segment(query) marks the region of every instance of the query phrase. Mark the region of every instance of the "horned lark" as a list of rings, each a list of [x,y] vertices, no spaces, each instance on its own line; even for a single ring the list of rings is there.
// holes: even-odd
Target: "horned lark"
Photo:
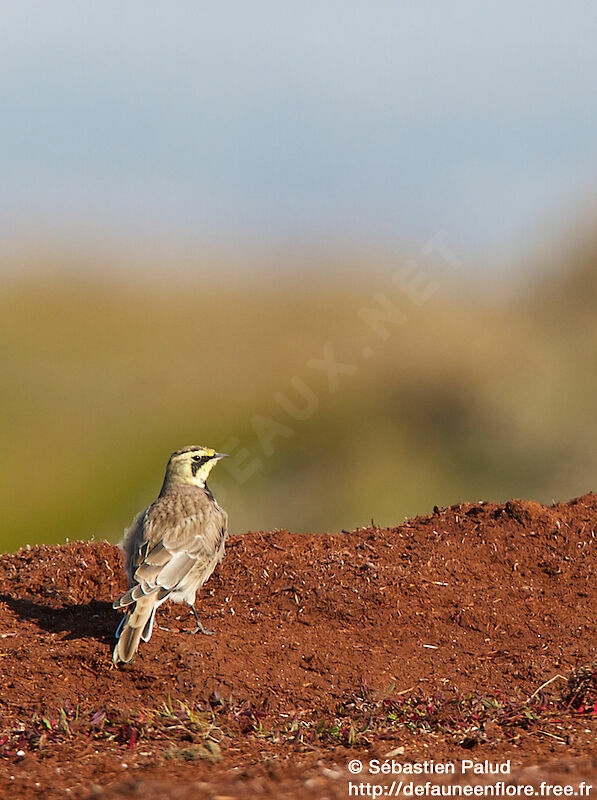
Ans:
[[[114,664],[130,662],[135,655],[141,639],[148,641],[151,636],[156,609],[168,598],[176,602],[186,602],[193,610],[198,630],[209,633],[201,624],[194,606],[197,591],[207,580],[223,557],[227,530],[227,515],[219,506],[206,484],[209,473],[216,462],[225,456],[209,448],[193,446],[177,450],[169,459],[162,488],[158,497],[151,505],[137,515],[131,527],[126,531],[121,547],[129,580],[129,590],[113,603],[113,608],[127,608],[126,613],[116,633],[117,641],[113,654]]]

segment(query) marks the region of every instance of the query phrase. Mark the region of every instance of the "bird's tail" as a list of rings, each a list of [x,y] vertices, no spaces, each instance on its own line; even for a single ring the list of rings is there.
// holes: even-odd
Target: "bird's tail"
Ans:
[[[156,595],[141,596],[128,610],[117,632],[117,642],[113,652],[113,663],[129,663],[136,654],[141,638],[145,641],[149,640],[152,631],[157,599]]]

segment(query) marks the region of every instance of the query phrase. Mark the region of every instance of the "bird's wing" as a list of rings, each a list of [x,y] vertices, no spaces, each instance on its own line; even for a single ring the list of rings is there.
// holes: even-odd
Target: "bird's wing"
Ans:
[[[135,562],[140,545],[143,540],[143,531],[144,517],[146,508],[137,514],[130,527],[125,530],[123,538],[119,545],[119,547],[123,555],[123,559],[126,573],[129,581],[129,586],[132,582],[132,576],[136,566]]]
[[[157,594],[159,600],[164,598],[180,584],[191,569],[208,569],[221,548],[227,532],[227,516],[205,492],[194,497],[167,495],[158,499],[144,514],[143,535],[134,558],[133,585],[118,602],[118,606],[127,605],[149,594]]]

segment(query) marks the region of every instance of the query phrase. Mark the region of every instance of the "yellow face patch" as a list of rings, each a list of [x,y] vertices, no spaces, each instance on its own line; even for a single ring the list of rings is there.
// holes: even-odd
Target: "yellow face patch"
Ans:
[[[214,449],[200,446],[181,448],[172,454],[166,470],[166,481],[203,486],[211,470],[219,458],[219,454]]]

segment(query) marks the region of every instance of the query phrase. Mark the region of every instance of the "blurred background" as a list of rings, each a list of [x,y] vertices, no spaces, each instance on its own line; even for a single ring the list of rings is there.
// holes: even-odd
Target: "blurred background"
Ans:
[[[230,515],[233,532],[280,527],[296,531],[337,531],[371,523],[384,526],[456,501],[526,497],[548,502],[583,493],[597,487],[596,371],[597,235],[597,52],[594,42],[597,8],[593,2],[413,3],[347,0],[322,4],[154,2],[23,2],[3,8],[0,29],[0,89],[3,113],[0,134],[0,521],[2,548],[93,536],[118,540],[136,511],[156,497],[170,451],[187,444],[207,444],[232,455],[214,470],[211,487]]]

